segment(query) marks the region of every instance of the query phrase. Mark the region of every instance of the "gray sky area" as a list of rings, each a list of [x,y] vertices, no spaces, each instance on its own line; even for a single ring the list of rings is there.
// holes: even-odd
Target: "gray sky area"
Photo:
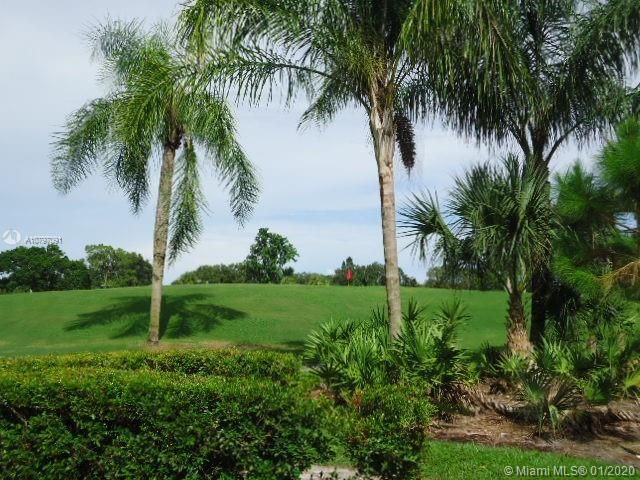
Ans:
[[[66,116],[85,102],[103,94],[103,86],[96,81],[97,69],[90,61],[90,51],[82,34],[106,16],[125,19],[144,18],[149,25],[176,16],[177,0],[23,0],[19,2],[4,2],[0,23],[0,170],[3,182],[0,191],[0,233],[16,228],[24,236],[61,235],[63,248],[71,258],[82,258],[86,244],[102,243],[140,252],[149,259],[152,251],[153,197],[139,216],[132,215],[123,195],[97,174],[68,195],[62,196],[52,188],[49,167],[51,134],[62,126]],[[328,273],[350,254],[358,264],[383,260],[379,216],[377,177],[365,114],[355,110],[345,111],[334,123],[320,130],[310,126],[301,132],[297,128],[301,107],[286,111],[275,104],[263,109],[236,108],[241,142],[259,170],[262,184],[262,196],[252,219],[243,230],[234,224],[229,212],[226,194],[212,175],[206,179],[205,190],[210,206],[203,235],[197,247],[181,257],[167,272],[167,281],[198,265],[242,261],[259,227],[265,226],[290,238],[301,254],[295,270]],[[410,192],[426,188],[437,191],[441,200],[447,197],[452,178],[468,164],[498,157],[502,153],[479,147],[434,124],[417,129],[419,164],[410,177],[398,168],[398,203],[402,203]],[[591,153],[568,146],[556,158],[552,167],[560,170],[579,156],[588,163]],[[423,281],[426,267],[412,258],[408,249],[401,252],[400,267]],[[0,240],[0,250],[10,248]]]

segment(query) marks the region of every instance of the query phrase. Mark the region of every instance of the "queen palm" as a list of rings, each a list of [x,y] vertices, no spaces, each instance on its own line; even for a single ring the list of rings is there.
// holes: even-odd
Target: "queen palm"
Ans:
[[[412,120],[417,112],[430,111],[432,78],[439,72],[444,75],[448,65],[444,62],[435,63],[430,70],[421,59],[417,61],[408,55],[406,31],[414,30],[419,0],[193,0],[181,14],[185,36],[200,54],[207,52],[207,70],[211,78],[237,88],[239,96],[254,102],[271,97],[278,83],[286,101],[291,101],[298,90],[308,94],[310,104],[301,121],[330,122],[341,109],[352,105],[366,113],[375,157],[379,184],[387,299],[392,338],[399,333],[401,319],[400,283],[398,266],[394,182],[394,156],[397,143],[404,167],[411,168],[416,160]],[[434,40],[434,48],[441,46],[436,40],[441,32],[434,27],[424,34]],[[469,1],[479,8],[489,5],[499,5],[496,1]],[[473,16],[473,9],[463,10],[468,17]],[[476,17],[477,23],[482,23],[484,16]]]
[[[400,32],[414,2],[406,0],[392,2],[368,1],[314,0],[302,2],[297,0],[235,1],[196,0],[185,11],[182,17],[192,44],[200,44],[217,28],[219,34],[229,33],[241,46],[219,56],[209,55],[209,69],[213,78],[230,79],[240,86],[240,94],[258,100],[262,91],[276,78],[288,81],[284,87],[289,100],[296,89],[308,89],[312,102],[302,117],[302,121],[329,122],[341,109],[354,104],[366,112],[373,143],[379,183],[388,305],[391,331],[394,336],[399,332],[401,319],[400,286],[397,251],[394,184],[394,150],[398,142],[404,165],[411,169],[415,160],[412,126],[407,114],[411,102],[420,102],[426,94],[419,67],[408,60],[400,43]]]
[[[508,61],[485,62],[461,54],[452,75],[453,80],[439,85],[450,93],[438,96],[450,124],[460,131],[500,143],[516,144],[521,150],[525,160],[539,170],[548,180],[550,163],[559,148],[571,139],[582,143],[599,137],[622,118],[631,105],[630,90],[625,87],[626,66],[638,59],[637,47],[640,43],[640,3],[635,0],[612,0],[608,2],[587,2],[579,0],[503,0],[505,15],[496,19],[496,27],[510,40],[503,45],[510,48],[510,53],[503,52]],[[532,278],[532,339],[539,341],[544,331],[546,290],[550,280],[549,263],[542,263]],[[448,42],[454,50],[460,37],[469,35],[468,31],[456,30],[455,23],[451,22]],[[485,83],[485,88],[479,89],[469,78],[495,79]]]
[[[471,168],[463,177],[457,177],[444,213],[432,195],[416,195],[401,211],[401,228],[413,241],[414,248],[421,258],[425,258],[431,244],[434,249],[433,253],[442,257],[445,269],[452,273],[465,269],[492,276],[502,284],[509,297],[507,332],[507,348],[512,352],[527,354],[533,349],[528,337],[524,300],[524,295],[532,274],[534,266],[549,254],[549,244],[546,240],[549,233],[551,213],[547,211],[549,204],[546,200],[546,180],[537,169],[522,165],[514,155],[506,158],[500,166],[481,165]]]
[[[110,21],[96,29],[91,38],[95,48],[95,55],[101,62],[103,76],[109,86],[107,94],[86,104],[70,116],[64,130],[56,136],[52,167],[54,183],[57,189],[65,193],[99,167],[125,192],[135,213],[139,212],[149,194],[149,180],[154,158],[160,157],[160,172],[153,241],[153,267],[149,335],[149,342],[156,345],[159,341],[163,278],[167,253],[171,262],[182,252],[194,245],[202,229],[201,213],[206,204],[200,183],[200,162],[196,147],[200,148],[221,180],[229,188],[231,209],[236,219],[242,222],[248,217],[257,198],[258,187],[254,169],[236,140],[234,120],[225,102],[205,89],[199,89],[183,81],[186,53],[174,47],[171,37],[163,27],[145,33],[137,22],[125,23]]]

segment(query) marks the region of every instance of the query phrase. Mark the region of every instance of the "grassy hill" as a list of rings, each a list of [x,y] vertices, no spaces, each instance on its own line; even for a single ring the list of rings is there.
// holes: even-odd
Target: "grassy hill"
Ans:
[[[330,318],[341,319],[366,317],[374,307],[384,305],[384,287],[351,287],[284,285],[227,285],[171,286],[166,288],[163,322],[163,343],[167,346],[209,346],[231,343],[291,349],[300,349],[308,333]],[[149,303],[149,287],[101,290],[52,292],[0,295],[0,355],[6,356],[79,351],[99,351],[143,348],[145,344]],[[443,301],[458,295],[467,306],[472,318],[460,333],[463,346],[475,347],[484,342],[503,343],[506,299],[502,292],[457,292],[439,289],[407,288],[403,290],[404,302],[413,297],[432,311]]]

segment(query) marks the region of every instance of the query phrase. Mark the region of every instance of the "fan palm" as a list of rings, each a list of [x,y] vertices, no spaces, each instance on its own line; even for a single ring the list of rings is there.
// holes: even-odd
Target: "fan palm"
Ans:
[[[432,110],[432,83],[437,75],[445,76],[451,65],[436,54],[444,44],[437,40],[445,28],[439,26],[437,9],[430,11],[431,26],[424,33],[424,37],[433,40],[430,59],[435,60],[431,67],[421,58],[411,55],[407,40],[410,30],[419,33],[417,19],[422,18],[423,1],[414,0],[192,0],[181,14],[184,35],[200,54],[208,53],[205,69],[214,83],[222,81],[235,88],[239,97],[254,102],[271,97],[279,83],[286,102],[292,101],[297,91],[308,94],[311,103],[302,117],[302,122],[327,123],[340,111],[351,105],[366,112],[375,156],[379,184],[388,309],[392,339],[399,334],[401,321],[400,282],[398,268],[394,182],[394,157],[397,144],[403,164],[409,169],[415,164],[413,121],[419,113]],[[456,8],[459,2],[445,2],[471,25],[490,25],[494,19],[474,13],[501,3],[493,0],[468,0],[469,9]],[[487,38],[496,39],[495,29],[485,28]],[[484,50],[468,49],[469,56]],[[486,45],[496,46],[488,39]]]
[[[613,0],[606,2],[589,2],[581,0],[503,0],[503,10],[510,12],[496,18],[497,28],[509,41],[510,53],[505,53],[495,62],[479,61],[473,57],[460,55],[450,81],[437,85],[449,94],[438,95],[449,123],[461,132],[473,135],[480,140],[486,139],[518,145],[526,159],[548,179],[550,162],[560,147],[571,139],[584,142],[598,137],[621,119],[632,104],[625,82],[626,66],[637,63],[640,40],[640,3],[635,0]],[[532,339],[539,341],[544,330],[546,290],[550,281],[549,262],[539,265],[532,279]],[[455,29],[455,23],[451,22],[450,43],[454,50],[459,39],[469,35],[468,31]],[[477,88],[474,78],[495,79],[484,83],[485,88]]]
[[[549,204],[546,200],[546,179],[539,171],[528,165],[523,166],[515,156],[509,155],[498,168],[487,164],[474,167],[463,176],[456,178],[452,195],[446,206],[446,217],[434,196],[417,194],[401,211],[401,227],[406,235],[413,238],[413,245],[420,258],[425,259],[433,239],[434,254],[442,257],[445,268],[454,272],[461,269],[477,270],[493,275],[502,285],[509,297],[508,322],[507,326],[508,348],[511,352],[530,353],[531,347],[528,336],[524,303],[524,295],[534,267],[549,255],[549,236],[551,212],[547,211]],[[444,218],[451,218],[450,224]]]
[[[162,288],[167,250],[170,262],[195,243],[202,229],[201,212],[206,205],[200,182],[200,167],[196,146],[203,149],[217,174],[230,190],[231,209],[236,219],[242,223],[249,215],[257,198],[258,187],[254,169],[236,140],[234,119],[225,102],[204,89],[198,89],[180,80],[184,75],[185,52],[176,49],[169,34],[161,27],[146,33],[137,22],[126,23],[110,21],[95,30],[91,37],[96,57],[101,61],[103,75],[109,86],[108,93],[104,97],[92,100],[70,116],[64,129],[55,139],[52,171],[55,187],[65,193],[99,167],[125,192],[135,213],[139,212],[149,194],[149,177],[154,157],[161,156],[160,174],[153,240],[153,266],[149,340],[153,345],[159,341]]]

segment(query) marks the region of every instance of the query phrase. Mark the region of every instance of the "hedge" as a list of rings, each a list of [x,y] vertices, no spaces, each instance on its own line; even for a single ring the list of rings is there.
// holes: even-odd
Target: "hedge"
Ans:
[[[140,370],[144,369],[191,374],[210,375],[228,377],[254,377],[286,383],[296,378],[300,370],[301,364],[298,358],[291,354],[263,351],[244,351],[231,348],[218,350],[170,351],[157,353],[140,351],[136,352],[93,353],[24,357],[0,360],[0,370],[7,369],[27,371],[43,370],[54,367],[97,367],[121,370]]]
[[[294,479],[313,462],[324,460],[329,453],[327,437],[322,429],[323,415],[320,407],[295,388],[255,379],[194,376],[148,370],[134,372],[101,368],[52,368],[44,371],[7,368],[6,364],[0,371],[0,478],[7,479],[195,479]]]
[[[346,416],[351,418],[346,424],[344,430],[347,455],[362,475],[369,479],[372,474],[383,480],[408,480],[421,478],[421,467],[425,461],[425,449],[427,437],[427,428],[435,412],[435,408],[424,394],[424,389],[402,385],[391,385],[383,387],[371,387],[362,391],[356,391],[349,400],[348,407],[354,412]]]

